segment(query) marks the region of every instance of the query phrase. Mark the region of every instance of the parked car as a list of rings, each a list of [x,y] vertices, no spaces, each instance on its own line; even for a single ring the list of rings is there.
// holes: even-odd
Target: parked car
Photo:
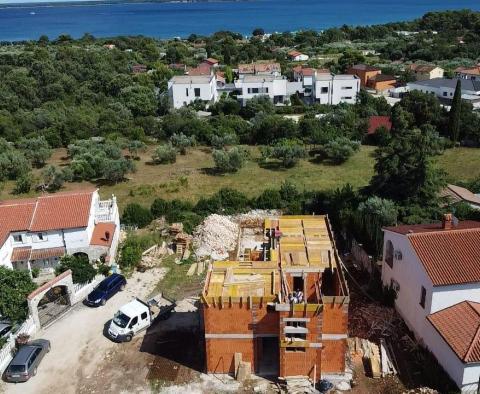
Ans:
[[[89,294],[85,300],[85,304],[90,306],[94,306],[105,305],[106,301],[118,292],[123,290],[127,282],[124,276],[119,274],[114,273],[106,278]]]
[[[119,342],[127,342],[131,341],[134,335],[143,330],[148,328],[156,319],[167,319],[176,306],[176,301],[161,294],[146,301],[137,298],[122,306],[115,314],[108,329],[108,337],[114,341]]]
[[[0,321],[0,338],[5,338],[11,333],[13,328],[12,323],[7,320],[3,320],[5,321]]]
[[[36,375],[38,366],[43,358],[50,350],[50,341],[43,339],[40,339],[29,342],[21,347],[20,348],[5,371],[4,377],[7,382],[12,382],[16,383],[28,381],[31,377]]]

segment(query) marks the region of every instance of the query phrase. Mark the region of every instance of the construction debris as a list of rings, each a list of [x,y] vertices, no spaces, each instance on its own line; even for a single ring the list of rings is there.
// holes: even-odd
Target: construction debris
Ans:
[[[401,319],[393,308],[371,303],[367,304],[363,303],[357,303],[359,304],[352,305],[350,313],[350,328],[349,326],[350,335],[377,341],[381,338],[391,338],[392,340],[398,338],[398,335],[404,334],[399,328],[401,325]]]
[[[393,375],[397,374],[397,369],[392,361],[392,357],[394,357],[394,353],[383,338],[380,341],[381,366],[382,377],[389,375]]]
[[[312,380],[306,377],[290,377],[285,380],[284,387],[285,391],[290,394],[304,394],[302,393],[308,394],[319,393],[319,391],[314,388]]]
[[[209,256],[216,260],[223,260],[229,258],[229,252],[234,250],[237,244],[239,232],[239,228],[238,224],[232,221],[230,217],[213,214],[205,218],[204,222],[195,229],[194,234],[193,243],[196,249],[196,256],[200,258]]]
[[[182,232],[180,232],[175,235],[174,242],[176,255],[179,256],[180,260],[184,260],[187,259],[190,254],[189,249],[189,248],[192,238],[189,234]]]
[[[139,265],[139,270],[152,268],[158,265],[161,261],[161,260],[168,252],[167,246],[165,242],[163,242],[162,245],[157,245],[159,244],[154,245],[142,253],[142,257],[141,261]]]
[[[269,218],[278,217],[281,215],[281,211],[275,210],[252,210],[246,213],[235,215],[232,219],[242,227],[245,228],[262,228],[265,218]]]

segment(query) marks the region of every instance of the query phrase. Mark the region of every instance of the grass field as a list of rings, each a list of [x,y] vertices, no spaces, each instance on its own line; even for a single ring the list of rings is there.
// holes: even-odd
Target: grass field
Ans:
[[[88,182],[66,183],[63,189],[66,191],[95,186],[99,186],[102,197],[106,197],[113,193],[117,196],[121,207],[133,201],[148,205],[158,196],[169,199],[178,198],[194,201],[201,197],[210,195],[223,187],[231,187],[243,192],[249,196],[255,196],[268,187],[278,187],[284,180],[290,180],[303,189],[318,190],[332,189],[349,182],[355,187],[361,187],[368,183],[373,173],[373,160],[371,155],[375,147],[362,146],[360,151],[345,163],[339,166],[315,163],[304,159],[292,169],[264,168],[258,165],[259,152],[257,148],[251,148],[251,158],[238,173],[225,175],[212,175],[213,162],[209,148],[201,148],[191,149],[185,156],[177,155],[177,162],[171,165],[153,165],[149,163],[153,148],[149,148],[136,163],[137,172],[129,175],[130,180],[114,185],[96,185]],[[456,148],[446,152],[438,159],[438,165],[446,171],[450,181],[471,179],[480,176],[480,149]],[[57,149],[49,162],[60,166],[66,164],[65,149]],[[2,199],[11,198],[12,182],[7,182],[0,195]]]

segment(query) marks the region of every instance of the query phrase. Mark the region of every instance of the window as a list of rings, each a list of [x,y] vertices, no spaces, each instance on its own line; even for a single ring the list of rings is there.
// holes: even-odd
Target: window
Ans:
[[[420,306],[423,308],[425,308],[426,294],[426,290],[422,285],[421,289]]]
[[[350,90],[353,88],[350,86],[342,86],[341,89],[344,90]]]
[[[131,321],[129,325],[129,329],[130,328],[134,327],[137,323],[138,321],[138,317],[136,317],[138,316],[134,317]]]
[[[347,97],[343,97],[340,99],[345,100],[350,100],[353,98],[350,96],[345,96]]]
[[[185,94],[188,98],[189,94],[189,89],[187,88],[185,90],[186,92]]]
[[[401,251],[399,250],[395,250],[394,253],[395,260],[402,260],[403,256]]]
[[[385,262],[391,267],[389,268],[393,268],[393,261],[394,249],[393,244],[389,239],[386,244],[385,255]]]
[[[305,352],[305,348],[303,347],[286,347],[286,351],[289,352]]]
[[[147,312],[143,312],[141,315],[141,320],[143,320],[147,319]]]
[[[19,235],[15,235],[13,236],[14,242],[23,243],[23,239],[22,235],[18,234]]]
[[[267,87],[265,87],[264,90],[265,93],[268,93],[269,92],[269,88]]]
[[[328,87],[322,87],[321,89],[321,93],[324,94],[328,93],[329,89]]]
[[[194,88],[194,93],[195,97],[200,97],[200,88]]]
[[[449,94],[447,92],[443,92],[443,96],[445,97]]]
[[[36,233],[34,239],[34,241],[38,242],[42,241],[46,241],[47,239],[46,233]]]

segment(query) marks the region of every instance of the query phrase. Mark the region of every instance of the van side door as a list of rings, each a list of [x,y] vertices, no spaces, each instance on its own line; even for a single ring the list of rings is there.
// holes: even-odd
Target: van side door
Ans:
[[[136,317],[133,317],[128,326],[129,329],[134,333],[136,333],[139,329],[138,316],[134,316]]]
[[[143,311],[141,315],[140,316],[139,329],[142,329],[149,326],[150,324],[150,315],[146,310],[144,313]]]

